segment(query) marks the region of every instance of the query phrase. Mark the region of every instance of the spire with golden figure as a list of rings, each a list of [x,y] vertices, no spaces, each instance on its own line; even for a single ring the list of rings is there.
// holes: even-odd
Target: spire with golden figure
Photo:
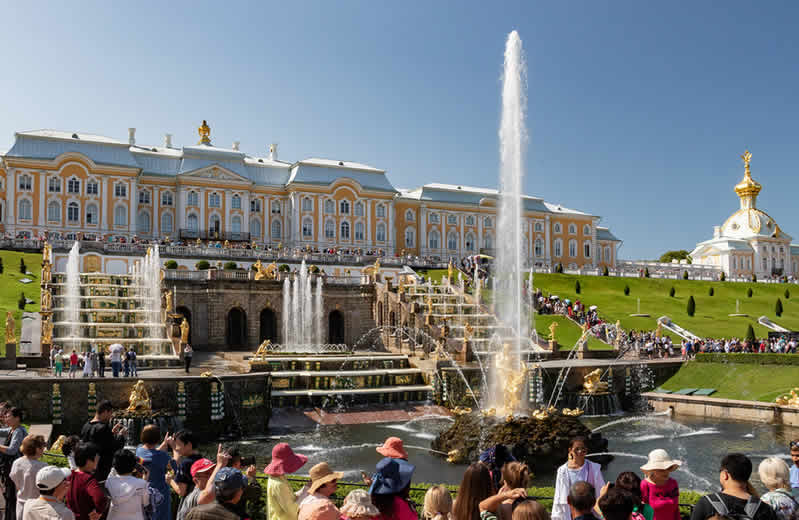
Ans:
[[[198,127],[198,133],[200,136],[200,141],[197,143],[200,144],[211,145],[210,134],[211,130],[206,120],[203,120],[202,126]]]
[[[754,209],[756,206],[756,198],[762,188],[762,185],[753,180],[751,176],[750,164],[752,155],[747,149],[741,157],[744,163],[745,169],[744,179],[733,188],[741,200],[741,209]]]

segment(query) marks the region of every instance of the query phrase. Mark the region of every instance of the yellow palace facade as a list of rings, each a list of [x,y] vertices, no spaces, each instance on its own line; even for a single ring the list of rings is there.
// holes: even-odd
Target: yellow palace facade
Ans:
[[[160,146],[137,144],[135,130],[130,128],[127,142],[97,135],[45,130],[16,133],[13,147],[0,158],[0,230],[5,236],[32,238],[48,233],[57,238],[146,239],[247,241],[270,246],[381,250],[391,255],[401,253],[445,259],[492,251],[502,232],[496,228],[497,190],[444,184],[429,184],[413,189],[395,189],[384,170],[355,162],[313,158],[288,163],[278,159],[277,146],[272,144],[266,157],[251,156],[241,151],[237,142],[230,149],[212,145],[209,126],[203,121],[198,145],[175,147],[168,133]],[[599,226],[600,217],[530,197],[525,197],[524,246],[530,265],[571,268],[615,266],[620,242],[608,229]]]

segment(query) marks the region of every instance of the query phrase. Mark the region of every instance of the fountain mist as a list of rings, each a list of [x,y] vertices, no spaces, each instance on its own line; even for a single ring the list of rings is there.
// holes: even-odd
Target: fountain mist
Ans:
[[[291,345],[290,350],[294,352],[316,352],[322,341],[322,317],[323,313],[322,302],[322,277],[317,275],[316,290],[314,294],[312,280],[313,276],[309,274],[304,259],[298,272],[294,276],[292,281],[288,275],[283,281],[283,314],[282,318],[283,338],[282,342],[287,345]]]
[[[66,287],[64,307],[65,308],[64,319],[67,323],[67,337],[73,340],[79,336],[80,308],[80,277],[79,266],[80,262],[79,247],[79,242],[75,241],[69,253],[66,271]]]

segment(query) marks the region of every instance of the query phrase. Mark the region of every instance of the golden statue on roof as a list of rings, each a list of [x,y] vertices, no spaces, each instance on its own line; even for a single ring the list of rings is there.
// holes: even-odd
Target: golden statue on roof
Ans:
[[[211,129],[208,125],[206,120],[203,120],[202,126],[198,127],[198,133],[200,136],[200,140],[197,144],[202,144],[211,145],[210,134]]]
[[[748,174],[750,171],[750,164],[752,155],[750,151],[746,150],[745,149],[745,153],[740,156],[742,159],[744,163],[745,167],[745,170]]]

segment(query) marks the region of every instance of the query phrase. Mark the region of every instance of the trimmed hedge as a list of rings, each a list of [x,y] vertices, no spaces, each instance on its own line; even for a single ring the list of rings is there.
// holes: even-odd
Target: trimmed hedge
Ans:
[[[708,363],[754,364],[757,365],[782,365],[799,366],[799,355],[795,354],[761,353],[697,353],[695,357],[695,362]]]

